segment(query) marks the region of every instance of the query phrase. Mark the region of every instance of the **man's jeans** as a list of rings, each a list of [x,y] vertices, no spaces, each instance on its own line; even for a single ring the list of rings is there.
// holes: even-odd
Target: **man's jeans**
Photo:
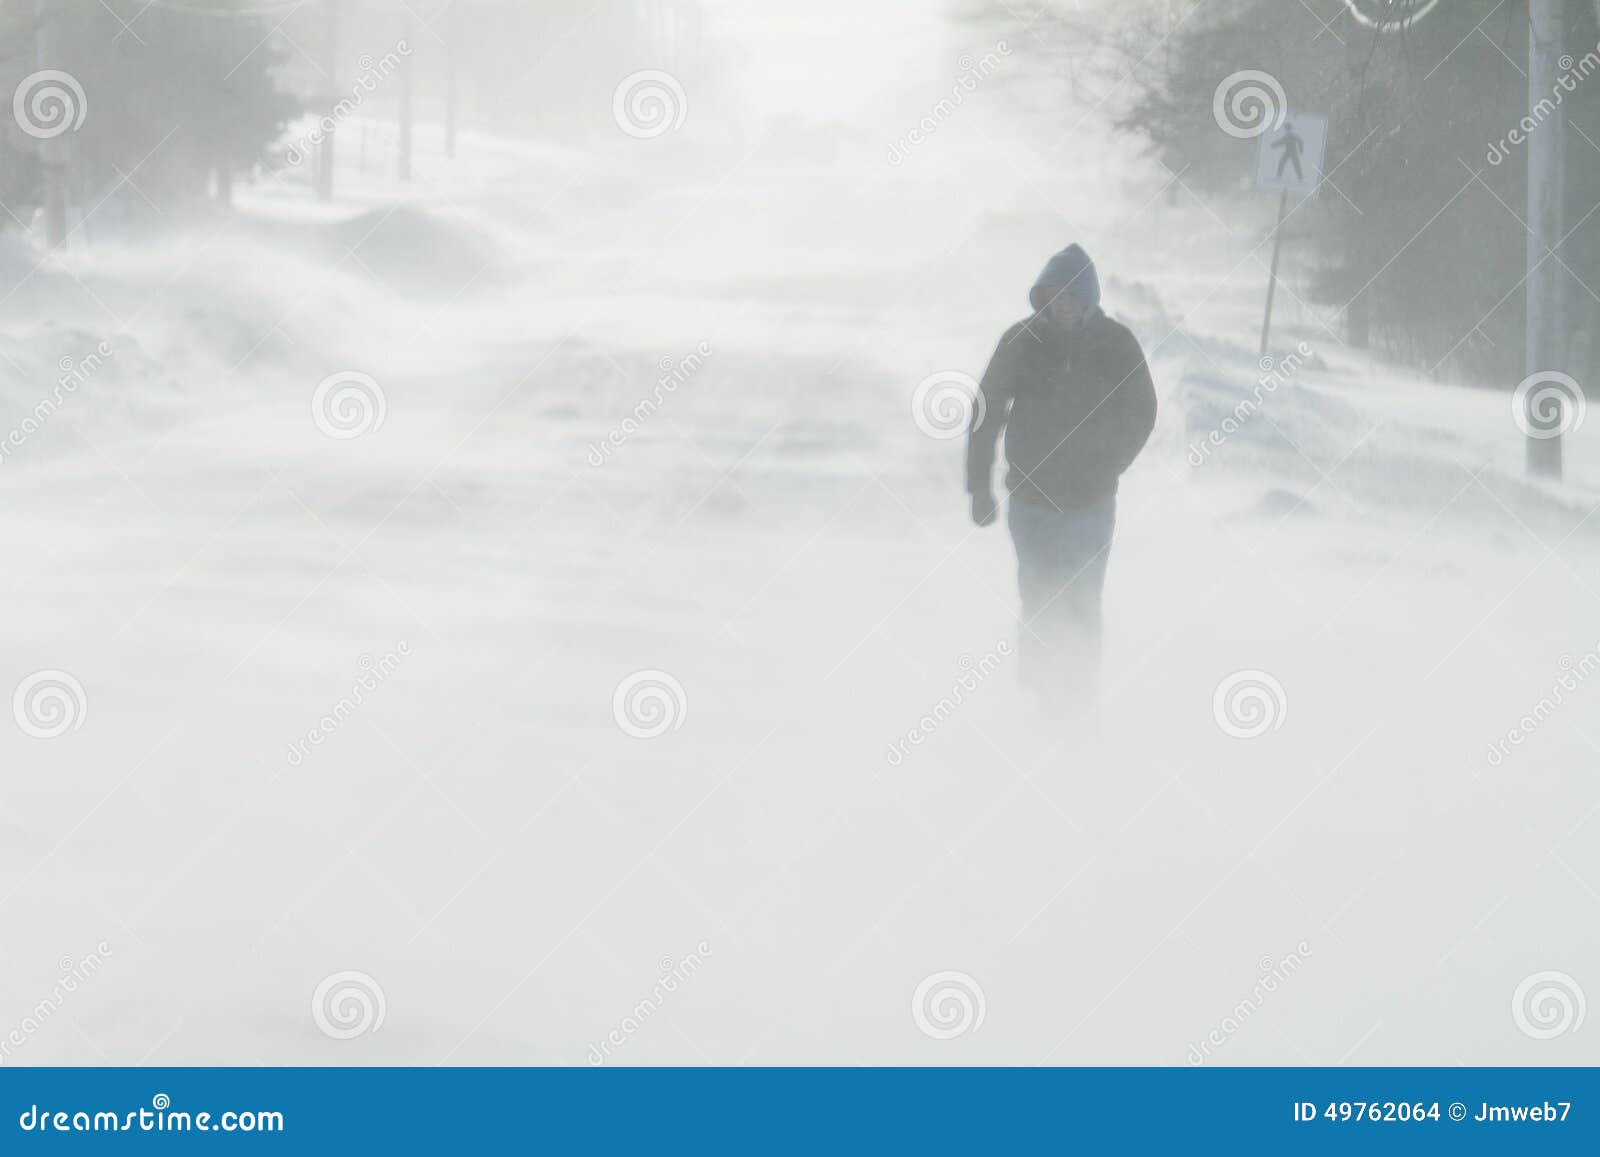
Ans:
[[[1115,522],[1115,496],[1093,504],[1059,509],[1048,501],[1012,500],[1008,520],[1018,560],[1021,609],[1019,644],[1023,680],[1049,698],[1086,699],[1092,696],[1100,662],[1102,590]]]

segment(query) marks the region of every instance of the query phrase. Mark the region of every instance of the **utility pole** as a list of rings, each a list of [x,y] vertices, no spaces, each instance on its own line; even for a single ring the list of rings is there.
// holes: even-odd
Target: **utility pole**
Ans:
[[[233,206],[233,183],[232,160],[229,152],[227,134],[223,128],[207,118],[204,136],[210,148],[215,201],[222,210],[231,210]],[[233,47],[234,31],[232,24],[218,19],[208,19],[201,27],[199,34],[205,46],[208,58],[205,66],[208,70],[207,78],[214,85],[222,74],[218,63],[229,59]]]
[[[1174,0],[1167,0],[1164,9],[1164,24],[1162,42],[1164,49],[1164,62],[1165,78],[1169,83],[1174,75],[1172,42],[1176,28],[1174,8]],[[1173,174],[1167,186],[1167,203],[1171,208],[1180,205],[1181,172]],[[1600,0],[1595,1],[1600,5]]]
[[[457,63],[458,57],[457,40],[463,26],[457,15],[458,7],[453,6],[445,11],[443,18],[445,25],[445,71],[445,152],[447,157],[454,158],[456,152],[458,85],[458,74]]]
[[[325,21],[324,44],[324,57],[328,91],[328,124],[332,124],[332,111],[337,102],[338,70],[339,20],[337,0],[323,0]],[[333,198],[335,157],[334,128],[326,129],[319,146],[316,194],[319,201],[328,202]]]
[[[1563,270],[1555,252],[1563,233],[1564,118],[1560,104],[1555,103],[1560,69],[1558,61],[1563,37],[1563,0],[1529,0],[1529,113],[1539,124],[1528,136],[1527,212],[1530,224],[1527,246],[1525,369],[1528,375],[1566,369],[1568,354],[1565,331]],[[1561,434],[1548,429],[1532,411],[1539,390],[1526,393],[1529,409],[1527,428],[1543,436],[1526,439],[1526,468],[1530,474],[1559,478],[1563,468]]]
[[[405,19],[405,32],[404,41],[410,50],[401,57],[399,69],[398,114],[398,179],[409,183],[412,172],[412,155],[414,72],[413,18],[408,7]]]
[[[67,238],[67,216],[65,186],[68,142],[65,135],[57,135],[49,139],[38,139],[37,152],[45,185],[44,202],[44,219],[47,245],[51,250],[64,245]],[[56,57],[59,31],[47,0],[34,0],[33,16],[35,70],[58,68]],[[74,111],[69,108],[62,114],[70,117]]]

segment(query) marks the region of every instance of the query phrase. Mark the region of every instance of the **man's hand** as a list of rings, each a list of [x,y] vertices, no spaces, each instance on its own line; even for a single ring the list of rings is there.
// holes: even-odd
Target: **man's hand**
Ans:
[[[998,515],[998,506],[995,496],[992,491],[985,491],[980,493],[974,493],[971,497],[971,513],[974,523],[981,528],[991,525],[996,519]]]

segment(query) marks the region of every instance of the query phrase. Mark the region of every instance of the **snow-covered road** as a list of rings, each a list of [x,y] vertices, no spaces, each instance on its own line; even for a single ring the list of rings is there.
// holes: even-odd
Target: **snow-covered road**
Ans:
[[[1275,350],[1310,349],[1294,378],[1198,466],[1189,451],[1253,385],[1266,218],[1162,195],[1162,173],[1088,125],[1062,148],[953,123],[927,152],[891,168],[876,146],[755,147],[723,156],[568,155],[476,137],[453,169],[431,156],[416,194],[353,178],[335,213],[313,212],[296,186],[242,190],[240,216],[164,240],[82,248],[30,275],[3,341],[27,372],[6,401],[19,422],[58,360],[112,348],[90,380],[6,462],[10,680],[66,671],[83,686],[81,726],[53,739],[1,732],[0,916],[15,933],[0,980],[0,1033],[29,1019],[71,962],[101,962],[5,1062],[608,1063],[1595,1063],[1592,1033],[1541,1041],[1521,1030],[1512,1000],[1524,978],[1557,971],[1600,993],[1597,679],[1576,687],[1495,765],[1487,754],[1560,680],[1600,664],[1600,528],[1592,470],[1557,491],[1524,484],[1506,397],[1420,383],[1349,350],[1287,286]],[[1150,350],[1163,408],[1155,441],[1124,482],[1109,580],[1106,690],[1099,720],[1070,730],[1028,712],[1007,657],[1016,630],[1009,542],[965,522],[958,439],[930,438],[912,418],[912,390],[935,372],[979,373],[1045,254],[1080,239],[1101,264],[1108,303]],[[335,373],[366,374],[383,394],[383,422],[357,438],[329,438],[312,415],[317,383]],[[1283,690],[1264,735],[1239,739],[1219,727],[1213,695],[1236,672],[1263,672]],[[671,726],[649,739],[618,726],[613,695],[639,671],[663,673]],[[319,984],[345,971],[383,1021],[346,1040],[313,1015]],[[924,728],[959,683],[961,708]],[[952,1009],[961,1034],[924,1031]]]

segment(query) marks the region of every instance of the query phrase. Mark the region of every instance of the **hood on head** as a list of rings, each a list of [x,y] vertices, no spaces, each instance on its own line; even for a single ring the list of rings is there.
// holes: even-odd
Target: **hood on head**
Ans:
[[[1054,297],[1064,292],[1084,302],[1087,308],[1091,310],[1099,305],[1100,289],[1094,264],[1082,247],[1074,243],[1052,256],[1030,290],[1029,299],[1035,312],[1042,310]]]

